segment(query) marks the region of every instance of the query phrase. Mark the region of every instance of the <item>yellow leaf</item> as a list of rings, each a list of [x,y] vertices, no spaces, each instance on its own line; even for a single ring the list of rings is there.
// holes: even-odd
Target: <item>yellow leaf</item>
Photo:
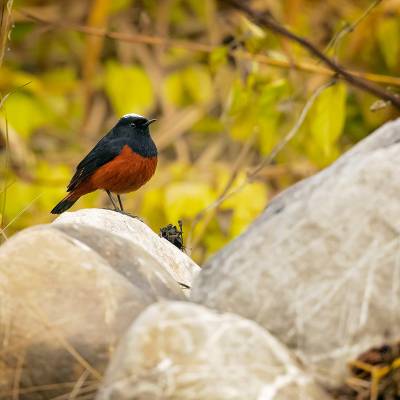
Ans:
[[[339,83],[326,89],[321,94],[317,99],[311,109],[308,117],[311,136],[309,146],[311,150],[311,157],[320,164],[331,162],[337,153],[336,142],[342,133],[345,121],[346,113],[346,86],[342,83]]]
[[[230,230],[230,234],[231,238],[235,237],[241,233],[249,224],[253,222],[256,217],[259,216],[266,206],[267,202],[267,189],[265,185],[258,182],[250,183],[245,186],[237,193],[227,199],[221,206],[222,210],[233,210],[232,223]],[[232,190],[243,182],[245,175],[241,174],[232,188]]]
[[[212,84],[210,74],[206,68],[199,65],[198,65],[187,68],[184,73],[184,77],[185,85],[186,89],[195,103],[203,103],[207,102],[214,96]]]
[[[152,188],[146,190],[143,194],[141,205],[140,214],[149,225],[154,226],[157,230],[165,220],[164,210],[163,203],[164,196],[164,192],[162,188]]]
[[[378,26],[377,35],[380,48],[387,66],[390,68],[394,68],[398,65],[400,52],[399,53],[400,41],[400,34],[399,19],[396,17],[390,17],[382,19]]]
[[[163,86],[164,94],[168,101],[177,106],[183,106],[183,105],[204,103],[210,100],[214,96],[213,87],[210,74],[206,68],[202,66],[193,66],[168,75],[164,81]]]
[[[48,112],[45,108],[43,103],[33,96],[17,91],[8,97],[4,106],[6,110],[8,122],[17,133],[23,137],[27,137],[37,128],[45,124],[49,119]]]
[[[172,73],[167,76],[164,80],[163,85],[163,89],[164,95],[168,102],[177,106],[183,104],[184,93],[183,82],[179,73]]]
[[[134,112],[144,114],[154,105],[154,97],[151,83],[146,73],[141,68],[134,66],[125,66],[112,62],[106,64],[105,83],[105,88],[115,112],[120,116],[130,112]]]
[[[164,205],[165,209],[165,213],[168,221],[176,221],[182,218],[190,218],[194,216],[203,209],[213,202],[214,198],[214,194],[211,188],[207,184],[199,182],[183,182],[179,183],[172,183],[166,188]]]

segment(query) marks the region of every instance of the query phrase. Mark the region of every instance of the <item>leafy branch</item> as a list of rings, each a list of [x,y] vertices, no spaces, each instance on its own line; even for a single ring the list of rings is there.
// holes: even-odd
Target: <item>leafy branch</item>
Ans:
[[[102,36],[117,41],[136,44],[140,43],[155,46],[163,46],[177,48],[181,48],[190,51],[194,51],[206,53],[211,53],[217,48],[209,44],[169,38],[153,35],[148,35],[140,33],[130,33],[114,31],[62,21],[46,19],[30,11],[23,9],[15,10],[24,16],[24,17],[43,25],[48,29],[57,30],[55,29],[68,30],[82,33],[87,35]],[[326,75],[332,75],[332,70],[328,68],[310,62],[304,61],[278,59],[262,54],[254,54],[241,48],[237,49],[228,49],[229,55],[245,60],[256,61],[257,63],[280,68],[301,70],[301,71]],[[372,73],[347,70],[354,76],[378,83],[395,86],[400,86],[400,78],[398,77]]]
[[[275,20],[270,14],[258,12],[249,6],[247,0],[224,0],[224,2],[229,4],[238,10],[246,14],[248,18],[258,25],[267,29],[296,43],[305,49],[311,54],[316,57],[340,78],[347,82],[351,85],[372,94],[381,99],[391,103],[395,107],[400,110],[400,97],[386,91],[378,86],[358,77],[350,72],[341,65],[326,55],[307,39],[294,33]]]

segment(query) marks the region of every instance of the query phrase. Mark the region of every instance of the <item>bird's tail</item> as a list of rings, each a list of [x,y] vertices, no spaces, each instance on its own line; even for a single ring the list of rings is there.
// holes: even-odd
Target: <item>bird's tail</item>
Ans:
[[[77,201],[79,197],[77,197],[73,194],[75,193],[71,193],[68,195],[55,206],[51,211],[52,214],[60,214],[64,212],[70,208]]]

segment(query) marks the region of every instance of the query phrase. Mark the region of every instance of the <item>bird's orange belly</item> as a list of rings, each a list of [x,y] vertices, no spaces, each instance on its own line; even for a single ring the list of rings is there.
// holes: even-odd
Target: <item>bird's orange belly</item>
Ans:
[[[136,190],[146,183],[153,175],[156,169],[157,163],[157,157],[153,157],[147,158],[133,152],[129,146],[125,145],[120,154],[110,162],[102,166],[89,178],[88,183],[93,189],[104,189],[116,193],[127,193]]]

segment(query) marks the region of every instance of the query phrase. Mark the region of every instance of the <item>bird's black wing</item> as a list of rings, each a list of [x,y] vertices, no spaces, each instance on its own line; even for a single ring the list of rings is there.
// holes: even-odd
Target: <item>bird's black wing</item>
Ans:
[[[66,191],[71,192],[80,184],[94,173],[98,168],[114,159],[115,157],[119,155],[126,141],[122,138],[113,138],[103,137],[97,144],[85,157],[77,166],[76,171],[69,184]]]

